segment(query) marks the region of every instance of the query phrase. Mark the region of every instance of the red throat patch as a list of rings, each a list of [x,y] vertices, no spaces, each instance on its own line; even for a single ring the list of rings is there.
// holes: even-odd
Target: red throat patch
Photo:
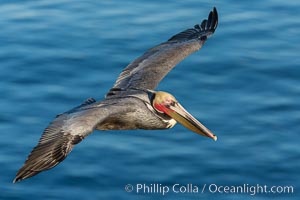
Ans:
[[[157,109],[157,110],[162,112],[166,114],[167,114],[171,113],[169,112],[173,110],[166,108],[164,105],[156,103],[154,105],[155,109]]]

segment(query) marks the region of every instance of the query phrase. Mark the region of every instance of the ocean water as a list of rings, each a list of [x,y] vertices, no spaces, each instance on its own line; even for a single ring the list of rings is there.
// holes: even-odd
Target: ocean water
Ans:
[[[167,1],[88,1],[46,0],[34,1],[2,0],[0,4],[0,95],[0,170],[0,199],[74,199],[271,199],[299,199],[300,177],[300,149],[299,145],[300,117],[300,46],[300,2],[292,0],[212,1],[205,0]],[[16,184],[12,183],[14,176],[38,141],[43,130],[56,115],[78,105],[91,96],[100,101],[112,85],[120,72],[128,63],[151,47],[166,40],[173,35],[202,21],[214,5],[219,11],[219,27],[203,48],[183,61],[162,81],[157,89],[172,93],[184,107],[218,136],[218,142],[199,136],[178,125],[170,130],[96,131],[76,147],[66,160],[53,169]],[[248,188],[258,186],[280,186],[278,192],[242,193],[226,192],[220,186],[242,186]],[[171,192],[174,183],[181,186],[192,185],[199,188],[199,192]],[[155,184],[160,188],[167,187],[171,190],[164,195],[153,191]],[[293,193],[280,192],[284,186],[293,186]],[[133,186],[133,192],[126,192],[125,187],[128,183]],[[139,184],[148,186],[145,191],[136,189]]]

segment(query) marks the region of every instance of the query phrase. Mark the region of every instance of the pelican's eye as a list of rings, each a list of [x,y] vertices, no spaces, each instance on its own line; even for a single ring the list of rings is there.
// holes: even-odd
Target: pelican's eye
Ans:
[[[177,102],[173,101],[169,104],[174,107],[176,103]]]

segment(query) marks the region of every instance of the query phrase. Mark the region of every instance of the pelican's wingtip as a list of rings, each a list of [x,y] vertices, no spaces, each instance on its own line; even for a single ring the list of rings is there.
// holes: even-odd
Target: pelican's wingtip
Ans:
[[[17,174],[13,181],[14,184],[19,182],[27,178],[22,176],[21,176]]]
[[[218,23],[218,13],[216,7],[213,7],[213,10],[210,11],[208,16],[207,19],[204,19],[201,24],[196,24],[194,27],[181,32],[171,37],[168,41],[183,41],[197,38],[201,40],[202,41],[206,41],[215,31],[217,27]]]
[[[213,8],[209,13],[208,17],[201,22],[201,24],[198,24],[193,27],[198,31],[198,37],[201,41],[205,41],[214,33],[217,28],[218,24],[218,13],[216,7],[213,7]]]
[[[20,181],[18,178],[17,180],[17,176],[13,181],[14,184]]]
[[[213,12],[217,14],[217,10],[215,6],[213,8]]]
[[[215,23],[214,27],[215,31],[218,25],[218,13],[216,7],[213,7],[213,11],[212,11],[214,15],[215,19],[216,22]]]

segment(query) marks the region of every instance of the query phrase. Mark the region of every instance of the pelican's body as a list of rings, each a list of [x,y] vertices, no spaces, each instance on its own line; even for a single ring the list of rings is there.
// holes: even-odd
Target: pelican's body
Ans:
[[[104,100],[97,102],[92,98],[88,99],[80,105],[64,113],[57,116],[44,131],[37,145],[32,151],[25,163],[16,175],[14,182],[33,176],[44,170],[50,169],[60,163],[71,151],[74,146],[95,130],[117,130],[148,129],[146,130],[172,128],[178,122],[192,131],[216,140],[216,136],[212,133],[182,107],[172,95],[168,93],[154,90],[167,73],[179,62],[192,53],[200,49],[209,36],[213,34],[218,25],[218,16],[215,8],[210,13],[207,20],[203,20],[201,25],[197,25],[173,36],[169,40],[150,49],[127,66],[120,75],[113,87],[107,94]]]
[[[103,107],[108,107],[109,114],[102,123],[98,124],[96,127],[97,130],[123,130],[144,129],[148,130],[159,129],[164,129],[173,127],[176,123],[175,120],[165,115],[159,115],[154,109],[151,104],[151,99],[154,95],[154,93],[150,91],[135,90],[131,90],[126,92],[127,93],[123,95],[120,91],[121,94],[110,97],[105,100],[100,102],[96,102],[92,105],[88,105],[78,108],[81,110],[89,109],[91,108],[96,109],[100,106],[101,112],[95,111],[102,114]]]

